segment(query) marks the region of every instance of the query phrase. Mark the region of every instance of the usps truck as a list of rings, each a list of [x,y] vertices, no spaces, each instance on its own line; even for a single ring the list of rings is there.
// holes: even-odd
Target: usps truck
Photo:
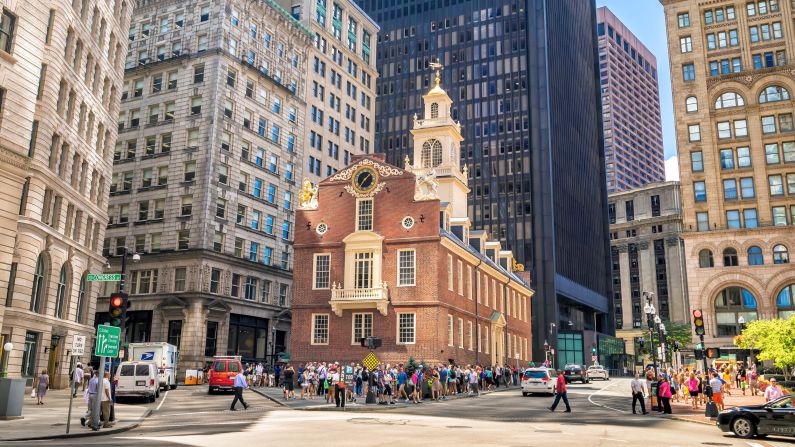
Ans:
[[[154,362],[157,366],[160,387],[164,390],[177,388],[177,376],[179,352],[177,347],[171,344],[164,342],[149,342],[145,343],[129,343],[130,361],[145,361]]]

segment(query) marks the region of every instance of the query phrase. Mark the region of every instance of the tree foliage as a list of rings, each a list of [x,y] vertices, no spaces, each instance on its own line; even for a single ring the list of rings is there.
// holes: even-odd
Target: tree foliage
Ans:
[[[791,374],[791,370],[795,365],[795,315],[787,319],[758,320],[749,322],[743,330],[741,336],[735,337],[734,341],[737,346],[743,349],[752,349],[759,352],[756,357],[760,360],[770,360],[774,362],[775,366],[782,369],[788,381]]]

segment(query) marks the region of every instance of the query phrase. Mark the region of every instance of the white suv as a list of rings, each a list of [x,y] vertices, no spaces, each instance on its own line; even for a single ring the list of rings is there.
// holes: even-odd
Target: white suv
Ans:
[[[525,371],[522,377],[522,392],[523,396],[527,396],[533,393],[544,393],[553,394],[554,392],[557,381],[557,372],[551,368],[539,367],[541,368],[530,368]]]
[[[591,380],[598,378],[602,380],[610,380],[608,371],[604,367],[600,365],[592,365],[588,367],[586,374],[588,379]]]
[[[116,397],[142,397],[150,402],[154,402],[159,396],[159,384],[157,367],[155,363],[151,362],[143,362],[133,361],[131,362],[122,362],[118,367],[115,379],[116,383]]]

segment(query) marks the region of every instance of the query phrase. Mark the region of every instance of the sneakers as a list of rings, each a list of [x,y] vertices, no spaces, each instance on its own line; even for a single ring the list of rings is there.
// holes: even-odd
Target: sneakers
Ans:
[[[552,412],[556,411],[551,407],[548,407],[548,410]]]
[[[82,426],[85,426],[86,424],[86,419],[85,417],[81,417],[80,420]]]

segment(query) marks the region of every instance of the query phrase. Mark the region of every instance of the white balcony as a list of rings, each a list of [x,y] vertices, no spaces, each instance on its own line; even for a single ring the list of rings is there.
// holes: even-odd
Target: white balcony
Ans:
[[[359,289],[352,288],[348,289],[339,284],[333,283],[331,290],[331,299],[329,302],[334,313],[338,316],[342,316],[343,310],[348,309],[360,309],[375,308],[383,315],[387,315],[389,297],[386,283],[381,283],[378,287]]]

